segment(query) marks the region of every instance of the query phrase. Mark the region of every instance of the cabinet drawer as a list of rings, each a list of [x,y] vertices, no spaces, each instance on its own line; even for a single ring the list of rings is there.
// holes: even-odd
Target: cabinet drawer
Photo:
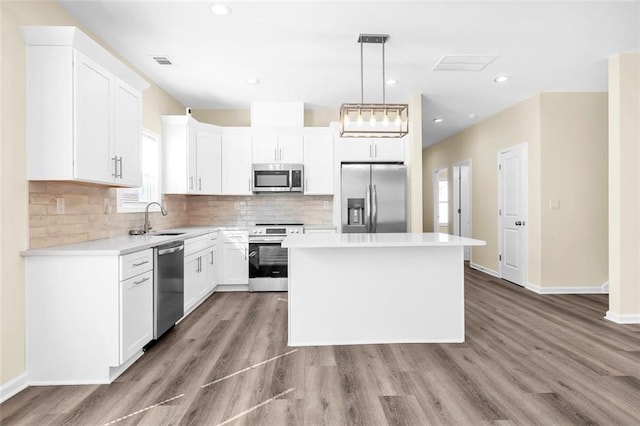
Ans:
[[[186,257],[197,252],[205,249],[209,245],[207,235],[199,236],[198,237],[190,238],[184,241],[185,251],[184,256]]]
[[[153,249],[148,249],[142,251],[120,256],[120,280],[122,281],[142,273],[153,269]]]

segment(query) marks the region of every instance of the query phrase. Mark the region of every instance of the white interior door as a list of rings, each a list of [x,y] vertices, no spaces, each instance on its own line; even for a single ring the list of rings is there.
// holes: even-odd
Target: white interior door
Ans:
[[[454,186],[453,189],[454,235],[457,235],[469,238],[471,237],[471,203],[470,180],[470,172],[471,167],[469,162],[465,162],[453,167]],[[471,257],[471,247],[468,246],[464,248],[464,261],[470,261]]]
[[[521,286],[525,286],[527,257],[526,228],[526,210],[527,206],[526,183],[527,169],[526,156],[526,145],[522,145],[500,152],[498,156],[499,214],[499,257],[501,277]]]
[[[433,177],[433,181],[434,185],[433,189],[434,195],[434,232],[449,233],[448,212],[448,198],[449,194],[448,187],[448,169],[446,168],[434,170]]]

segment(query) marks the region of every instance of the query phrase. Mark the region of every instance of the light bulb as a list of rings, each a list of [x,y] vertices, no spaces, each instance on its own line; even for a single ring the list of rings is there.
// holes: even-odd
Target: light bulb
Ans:
[[[385,112],[382,123],[383,125],[383,126],[387,127],[389,125],[389,121],[388,114]]]
[[[362,114],[363,113],[359,112],[357,120],[357,124],[358,126],[362,126],[363,124],[363,119]]]
[[[369,120],[369,125],[373,127],[374,126],[376,125],[376,118],[374,114],[372,112],[372,114]]]
[[[347,113],[344,117],[344,118],[343,122],[345,126],[348,126],[350,123],[350,118],[348,114]]]
[[[394,122],[394,123],[396,126],[400,126],[402,122],[400,115],[398,114],[395,119]]]

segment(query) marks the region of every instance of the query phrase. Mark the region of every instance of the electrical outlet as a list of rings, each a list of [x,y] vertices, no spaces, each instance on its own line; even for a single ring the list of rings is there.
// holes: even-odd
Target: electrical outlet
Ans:
[[[57,198],[56,201],[56,210],[57,214],[64,214],[65,210],[65,202],[64,198]]]
[[[551,199],[550,201],[549,199],[549,209],[552,210],[560,210],[560,200],[555,199]]]
[[[327,210],[328,208],[329,210],[329,201],[325,200],[323,202],[323,209]]]

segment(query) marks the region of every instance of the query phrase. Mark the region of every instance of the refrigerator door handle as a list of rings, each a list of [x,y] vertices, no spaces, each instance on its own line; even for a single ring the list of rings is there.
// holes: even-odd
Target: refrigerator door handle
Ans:
[[[365,232],[371,232],[371,185],[367,185],[367,188],[365,198],[365,212],[364,216]]]
[[[372,196],[372,205],[371,210],[372,208],[371,232],[375,233],[377,230],[377,189],[375,184],[373,185]]]

